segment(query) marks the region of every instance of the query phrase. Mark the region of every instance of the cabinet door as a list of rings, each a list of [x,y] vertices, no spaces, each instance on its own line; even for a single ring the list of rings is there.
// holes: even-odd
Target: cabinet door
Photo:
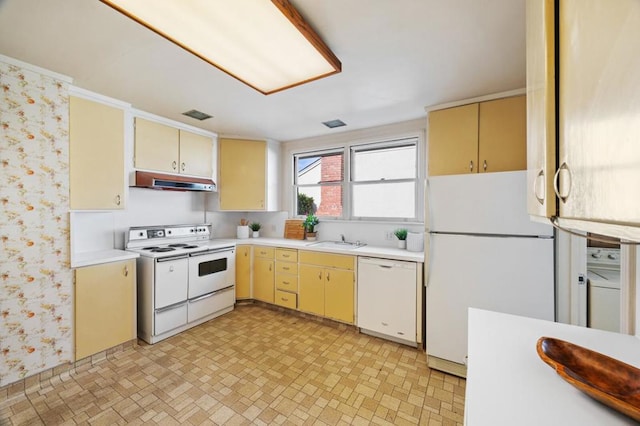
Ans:
[[[75,339],[76,345],[75,358],[78,360],[128,341],[134,339],[136,334],[135,305],[136,301],[135,260],[123,262],[117,262],[76,269],[75,298]]]
[[[553,187],[553,176],[555,172],[556,151],[555,100],[555,23],[554,0],[531,0],[526,2],[526,11],[527,103],[527,206],[529,215],[548,217],[556,215],[556,199]]]
[[[124,110],[107,105],[71,96],[69,103],[70,121],[69,125],[70,151],[70,209],[124,209],[125,178],[124,165]]]
[[[526,170],[526,100],[524,95],[515,97],[505,98],[480,103],[479,118],[479,162],[478,166],[479,172],[498,172],[520,170]]]
[[[569,0],[560,2],[560,62],[559,105],[560,111],[559,171],[560,217],[617,223],[640,224],[640,199],[637,195],[640,181],[640,145],[637,140],[640,133],[640,41],[640,4],[637,0],[599,1]]]
[[[350,271],[335,269],[328,269],[324,271],[325,275],[325,310],[324,315],[337,320],[352,324],[354,323],[354,273]]]
[[[478,146],[478,103],[429,112],[428,125],[428,172],[430,176],[472,173],[477,172]]]
[[[250,254],[251,246],[247,245],[237,245],[236,268],[236,299],[245,299],[250,298],[250,280],[251,276],[250,272],[251,266],[251,259]]]
[[[179,145],[179,140],[178,129],[158,123],[149,121],[141,118],[135,118],[135,168],[144,169],[174,173],[178,173]]]
[[[274,303],[274,261],[270,259],[258,258],[254,258],[254,267],[253,296],[255,299],[270,303]]]
[[[219,165],[220,173],[218,189],[220,206],[220,210],[265,210],[266,190],[266,141],[261,141],[226,139],[219,139]]]
[[[211,138],[182,130],[179,131],[180,145],[179,159],[180,161],[180,173],[202,177],[211,178],[213,173],[213,142]]]
[[[299,293],[298,306],[300,310],[318,315],[325,316],[325,282],[323,268],[310,265],[299,265]]]

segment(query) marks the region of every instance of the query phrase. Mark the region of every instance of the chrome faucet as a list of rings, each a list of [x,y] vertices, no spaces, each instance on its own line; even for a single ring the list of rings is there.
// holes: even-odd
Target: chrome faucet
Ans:
[[[344,234],[340,234],[341,242],[344,243],[346,242]]]

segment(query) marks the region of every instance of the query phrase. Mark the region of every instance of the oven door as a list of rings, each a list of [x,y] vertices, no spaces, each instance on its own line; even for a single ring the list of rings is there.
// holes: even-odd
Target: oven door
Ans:
[[[231,286],[235,285],[235,248],[231,247],[218,250],[192,254],[189,258],[189,279],[188,298],[191,299]]]

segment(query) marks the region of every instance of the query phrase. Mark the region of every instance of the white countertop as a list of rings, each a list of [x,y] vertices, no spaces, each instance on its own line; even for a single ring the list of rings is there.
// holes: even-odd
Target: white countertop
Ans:
[[[100,264],[126,260],[137,258],[140,257],[138,253],[122,250],[112,249],[104,250],[87,252],[77,253],[71,258],[71,268],[76,268]]]
[[[280,238],[255,238],[244,239],[222,238],[209,240],[217,245],[221,243],[271,246],[343,254],[358,256],[365,256],[424,263],[424,252],[415,252],[389,247],[363,246],[356,249],[343,249],[339,247],[324,247],[312,246],[316,242],[311,242],[307,240],[296,240]],[[71,267],[76,268],[130,259],[139,257],[139,254],[123,250],[112,249],[110,250],[105,250],[77,253],[73,256],[71,262]]]
[[[604,354],[640,368],[640,339],[636,337],[581,327],[475,309],[471,308],[469,312],[469,355],[465,402],[465,424],[469,426],[536,425],[568,425],[593,426],[636,425],[635,421],[597,402],[565,381],[549,366],[540,359],[536,350],[537,339],[544,336],[558,338]]]
[[[383,247],[366,245],[355,249],[343,249],[339,247],[328,247],[314,246],[318,241],[314,242],[306,240],[298,240],[279,238],[261,238],[235,239],[236,244],[262,245],[298,249],[351,255],[356,256],[365,256],[424,263],[424,252],[413,252],[403,249],[388,247]]]

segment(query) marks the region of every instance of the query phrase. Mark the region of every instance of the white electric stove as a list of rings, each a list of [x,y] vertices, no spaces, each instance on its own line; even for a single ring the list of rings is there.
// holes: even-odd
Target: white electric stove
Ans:
[[[131,227],[126,236],[126,250],[141,254],[137,261],[138,281],[138,337],[147,342],[152,344],[228,312],[233,310],[235,302],[235,244],[231,242],[211,241],[211,224]]]

